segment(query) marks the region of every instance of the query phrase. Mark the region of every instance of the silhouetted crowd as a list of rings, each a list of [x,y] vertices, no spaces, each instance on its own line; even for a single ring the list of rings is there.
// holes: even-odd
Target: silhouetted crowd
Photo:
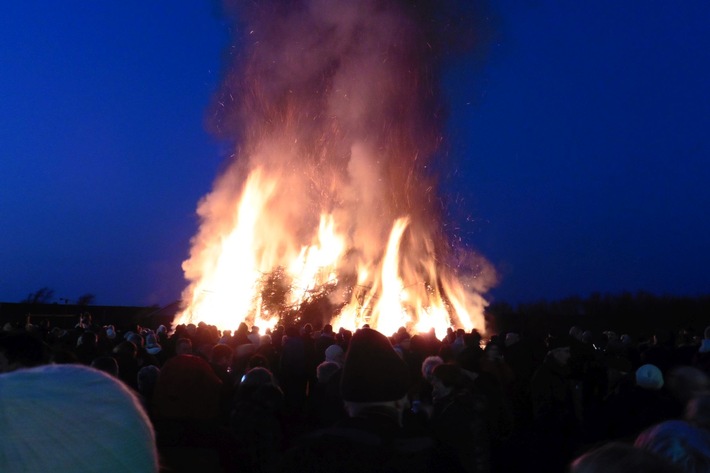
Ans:
[[[366,326],[354,332],[307,324],[264,331],[242,323],[234,333],[204,324],[122,330],[94,324],[86,313],[71,331],[49,326],[5,327],[0,334],[0,472],[86,471],[241,472],[573,472],[710,472],[710,326],[700,338],[684,332],[662,333],[643,341],[631,334],[593,333],[574,326],[565,334],[537,339],[516,333],[498,334],[484,340],[477,331],[451,330],[441,340],[432,332],[412,335],[403,328],[388,336]]]

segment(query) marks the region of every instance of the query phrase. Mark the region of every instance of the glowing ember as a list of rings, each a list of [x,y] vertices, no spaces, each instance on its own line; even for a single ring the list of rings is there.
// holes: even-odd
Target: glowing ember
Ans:
[[[419,25],[417,10],[402,1],[383,2],[342,0],[312,1],[294,6],[295,2],[260,2],[242,13],[249,22],[245,60],[225,83],[215,109],[219,129],[239,142],[236,158],[197,207],[202,226],[193,240],[190,258],[182,264],[189,284],[183,295],[184,307],[175,324],[201,321],[233,330],[242,321],[268,328],[279,321],[304,319],[309,310],[318,312],[321,322],[353,329],[366,323],[389,335],[403,325],[413,332],[434,329],[442,337],[448,327],[485,329],[482,314],[486,304],[481,295],[495,279],[488,263],[469,253],[455,258],[442,232],[434,181],[428,167],[441,139],[436,118],[439,114],[432,72],[438,62],[431,45],[436,43],[433,33]]]

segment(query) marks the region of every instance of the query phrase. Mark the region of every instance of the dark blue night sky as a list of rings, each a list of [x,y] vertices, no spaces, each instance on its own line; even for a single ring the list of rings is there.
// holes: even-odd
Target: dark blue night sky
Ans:
[[[705,0],[626,2],[501,1],[492,3],[496,33],[483,64],[465,56],[449,63],[443,82],[449,103],[447,160],[442,163],[441,194],[448,207],[451,232],[465,246],[477,249],[494,264],[502,279],[489,298],[517,302],[597,292],[646,291],[658,294],[693,295],[710,293],[710,184],[710,8]],[[185,285],[180,267],[196,229],[195,204],[210,188],[231,148],[211,137],[204,127],[210,98],[217,88],[227,58],[228,25],[212,2],[60,2],[30,1],[7,3],[0,18],[0,301],[16,302],[43,286],[54,288],[56,300],[94,293],[98,304],[164,304],[177,299]]]

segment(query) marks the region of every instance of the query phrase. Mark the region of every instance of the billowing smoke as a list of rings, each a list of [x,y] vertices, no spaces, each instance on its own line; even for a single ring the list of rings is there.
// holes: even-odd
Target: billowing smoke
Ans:
[[[436,299],[447,307],[450,325],[482,328],[481,315],[485,302],[479,295],[493,283],[494,273],[485,260],[470,253],[452,251],[442,230],[441,209],[434,169],[443,140],[441,130],[444,115],[437,76],[443,51],[476,47],[481,37],[472,9],[451,2],[388,0],[317,0],[283,1],[267,0],[229,4],[226,9],[238,19],[232,56],[235,60],[214,103],[212,125],[217,133],[236,142],[235,157],[197,208],[202,224],[192,243],[190,258],[182,265],[190,285],[182,295],[186,308],[178,321],[229,319],[231,327],[243,320],[264,321],[263,276],[290,266],[308,247],[322,252],[318,231],[328,222],[344,244],[335,257],[319,267],[320,284],[331,283],[344,305],[357,305],[356,322],[379,320],[386,277],[383,273],[389,246],[398,249],[393,265],[401,280],[400,295],[406,288],[420,286],[424,294],[417,297],[424,306]],[[423,320],[404,305],[402,323],[412,325]],[[355,286],[365,287],[368,294],[355,301]],[[456,309],[451,297],[462,298],[465,309]],[[397,222],[401,225],[400,237],[392,240]],[[242,295],[240,286],[250,286],[247,295]]]

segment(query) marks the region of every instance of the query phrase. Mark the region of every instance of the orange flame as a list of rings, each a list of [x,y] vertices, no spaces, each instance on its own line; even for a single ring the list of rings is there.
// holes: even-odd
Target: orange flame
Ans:
[[[247,178],[237,203],[231,206],[222,201],[226,197],[215,191],[201,203],[199,213],[206,218],[216,211],[235,216],[222,225],[203,226],[204,243],[193,246],[193,256],[183,264],[186,277],[194,281],[185,291],[186,308],[176,320],[176,324],[200,321],[226,329],[243,322],[272,328],[279,320],[281,314],[271,312],[263,303],[263,277],[278,268],[283,268],[291,284],[287,293],[286,306],[293,307],[306,302],[313,291],[327,284],[338,286],[340,272],[347,269],[346,252],[352,245],[352,237],[342,233],[333,213],[322,213],[311,243],[298,248],[291,233],[274,230],[282,227],[272,219],[279,219],[279,213],[271,210],[272,198],[279,188],[277,179],[266,177],[263,169],[257,168]],[[356,328],[366,323],[387,335],[393,333],[401,326],[420,333],[435,328],[437,336],[443,337],[448,327],[461,327],[468,331],[474,328],[484,329],[482,313],[486,303],[476,291],[463,285],[457,278],[440,274],[432,245],[427,244],[423,253],[403,253],[402,245],[405,234],[410,227],[410,217],[400,217],[393,222],[387,244],[373,261],[357,260],[357,289],[347,288],[350,297],[332,317],[333,327]]]

